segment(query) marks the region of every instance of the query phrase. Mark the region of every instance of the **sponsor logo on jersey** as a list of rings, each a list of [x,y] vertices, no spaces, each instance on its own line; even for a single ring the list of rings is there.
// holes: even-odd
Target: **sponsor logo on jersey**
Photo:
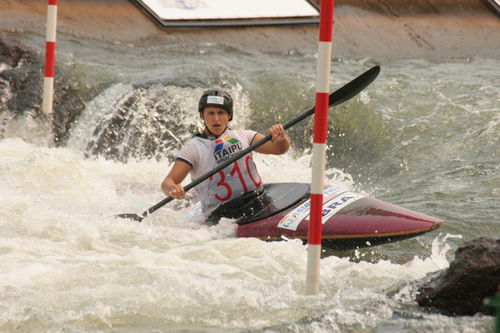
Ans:
[[[243,148],[241,142],[237,139],[230,136],[225,136],[227,137],[216,139],[215,141],[216,145],[214,151],[214,158],[218,164],[232,157],[233,154],[240,152]]]

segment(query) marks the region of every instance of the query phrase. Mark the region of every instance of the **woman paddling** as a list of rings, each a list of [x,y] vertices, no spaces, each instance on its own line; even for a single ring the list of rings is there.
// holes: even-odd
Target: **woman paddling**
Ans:
[[[227,126],[233,117],[233,102],[231,96],[221,89],[212,89],[203,93],[200,99],[198,109],[205,126],[204,130],[190,139],[177,155],[173,166],[161,184],[161,189],[167,196],[178,199],[185,199],[185,192],[181,183],[189,172],[193,180],[209,171],[259,140],[263,139],[264,135],[251,130],[232,130]],[[252,158],[252,153],[249,153],[200,184],[196,188],[196,193],[201,204],[202,210],[207,221],[215,223],[223,216],[234,217],[227,212],[240,205],[239,201],[235,206],[236,198],[258,196],[262,191],[262,181]],[[254,150],[259,153],[280,155],[288,151],[291,144],[281,124],[272,125],[268,130],[272,139]]]

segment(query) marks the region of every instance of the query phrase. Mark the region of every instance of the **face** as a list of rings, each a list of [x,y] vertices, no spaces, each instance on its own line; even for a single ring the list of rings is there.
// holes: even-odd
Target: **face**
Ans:
[[[221,108],[215,107],[207,107],[202,113],[202,117],[206,126],[210,132],[218,136],[222,134],[225,130],[228,124],[229,120],[229,115],[227,111]]]

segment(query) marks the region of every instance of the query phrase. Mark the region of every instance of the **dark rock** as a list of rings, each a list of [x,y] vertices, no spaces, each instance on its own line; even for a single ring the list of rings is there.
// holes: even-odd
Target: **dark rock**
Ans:
[[[0,64],[4,64],[4,68],[0,70],[0,81],[2,84],[0,88],[0,99],[4,105],[5,109],[10,110],[16,114],[31,110],[35,112],[39,112],[41,103],[43,75],[42,74],[43,67],[40,55],[33,51],[25,49],[19,45],[16,41],[10,38],[5,38],[0,35]]]
[[[456,252],[455,260],[451,263],[449,268],[440,273],[419,289],[419,293],[416,299],[420,306],[445,315],[454,316],[472,315],[479,313],[490,315],[494,315],[494,308],[484,305],[483,300],[487,297],[494,295],[500,283],[500,239],[495,240],[490,238],[483,237],[464,244]]]
[[[120,80],[112,71],[97,64],[63,63],[56,66],[53,113],[47,117],[41,110],[44,60],[43,54],[33,51],[13,38],[0,35],[0,139],[4,134],[9,122],[18,118],[25,117],[38,120],[51,130],[55,146],[65,146],[73,128],[85,110],[88,103],[97,97]],[[197,126],[180,106],[182,96],[168,90],[170,85],[191,87],[199,84],[195,81],[188,81],[181,85],[178,79],[167,78],[161,82],[138,84],[133,86],[133,92],[126,96],[107,105],[107,117],[102,117],[92,133],[82,139],[86,144],[85,156],[101,156],[105,158],[126,162],[129,158],[142,159],[155,158],[159,160],[165,158],[172,160],[175,152],[181,143],[187,141],[197,130]]]

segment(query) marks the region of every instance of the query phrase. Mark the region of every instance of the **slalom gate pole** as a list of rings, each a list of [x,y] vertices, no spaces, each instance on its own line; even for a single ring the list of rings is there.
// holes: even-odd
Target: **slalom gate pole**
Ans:
[[[333,27],[334,7],[334,0],[321,0],[320,15],[318,54],[316,78],[316,109],[314,117],[314,129],[312,163],[312,168],[310,219],[308,233],[308,256],[306,286],[306,294],[311,295],[319,294],[320,261],[321,253],[322,225],[322,211],[324,179],[326,147],[328,116],[329,102],[328,104],[329,91]]]
[[[45,54],[45,67],[43,89],[43,96],[42,111],[46,114],[51,114],[53,111],[53,98],[55,66],[56,38],[57,12],[57,0],[48,0],[47,19]]]

